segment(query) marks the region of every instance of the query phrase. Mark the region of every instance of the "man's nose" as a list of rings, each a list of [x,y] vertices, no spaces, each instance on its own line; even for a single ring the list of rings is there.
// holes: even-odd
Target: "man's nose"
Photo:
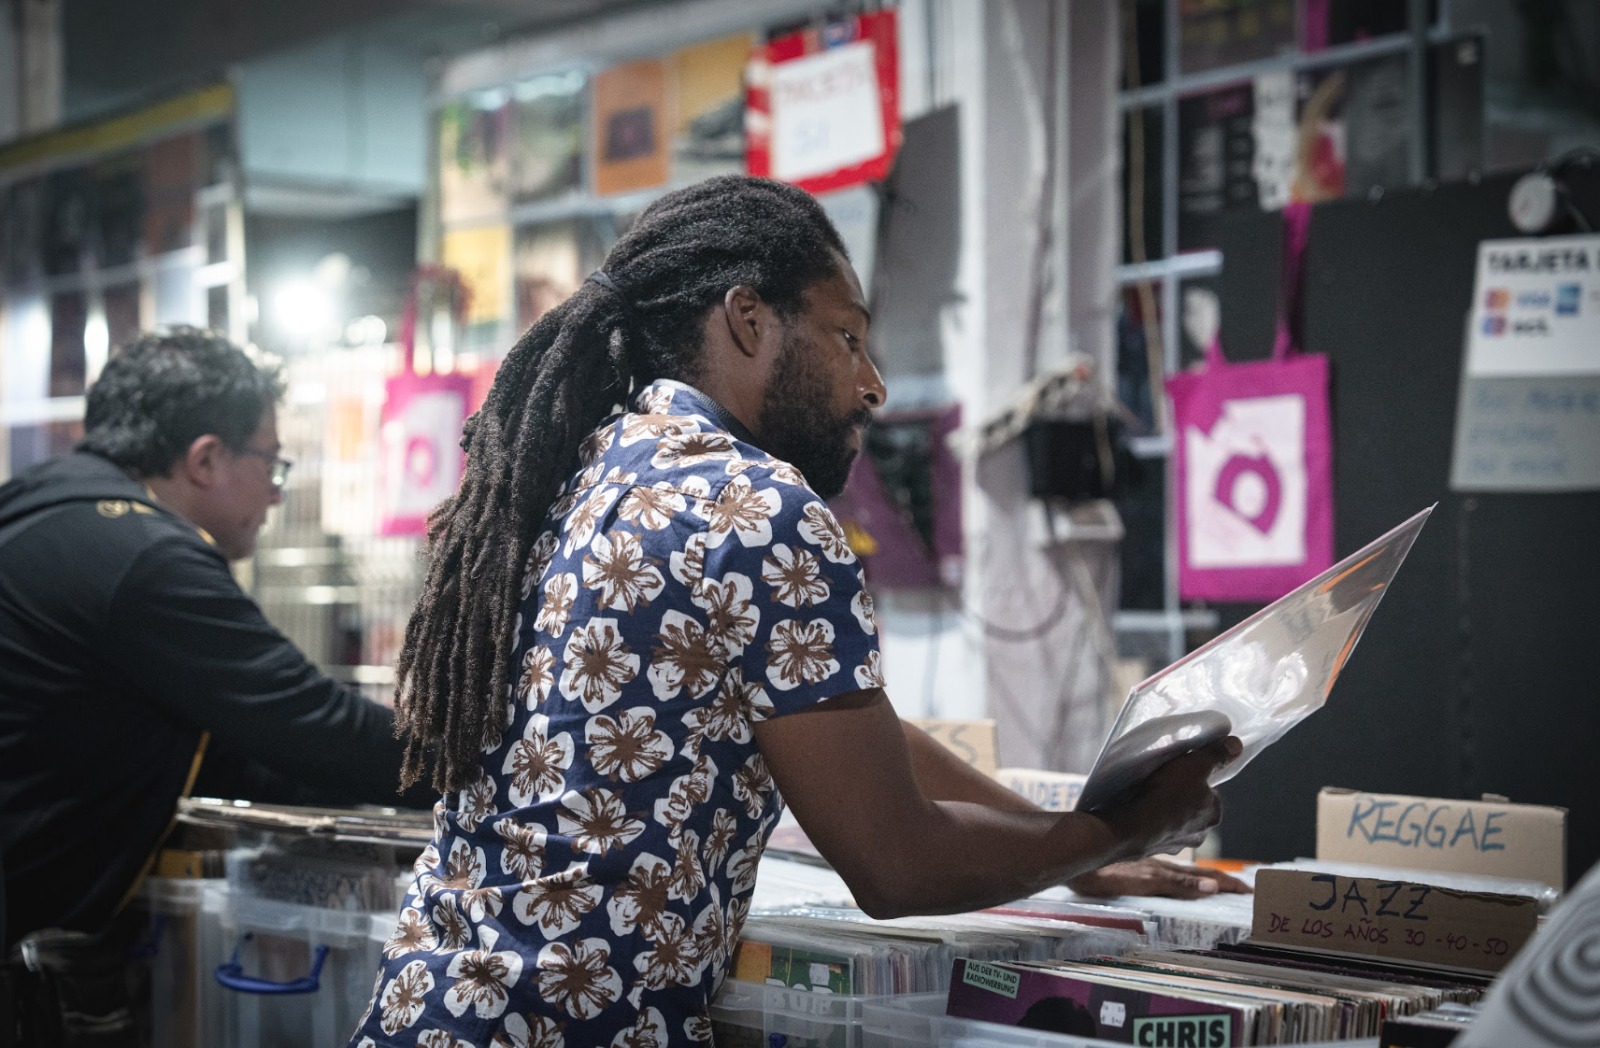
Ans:
[[[881,375],[874,362],[869,358],[863,357],[864,363],[867,373],[866,380],[860,388],[861,397],[868,407],[875,409],[883,406],[887,398],[887,391]]]

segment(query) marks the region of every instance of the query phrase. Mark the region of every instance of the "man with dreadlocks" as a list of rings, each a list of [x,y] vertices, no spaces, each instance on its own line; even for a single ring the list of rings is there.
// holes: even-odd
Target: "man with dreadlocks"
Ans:
[[[1102,815],[1041,813],[898,721],[884,695],[872,602],[842,531],[823,500],[839,493],[884,386],[867,353],[868,310],[839,238],[815,200],[793,186],[730,176],[671,193],[649,208],[589,281],[529,330],[506,357],[484,408],[468,423],[468,464],[459,492],[432,517],[430,572],[401,653],[397,719],[409,742],[404,778],[414,782],[430,747],[442,800],[355,1045],[660,1046],[709,1042],[709,1006],[746,914],[758,859],[785,800],[869,914],[949,912],[1010,900],[1061,880],[1112,891],[1143,886],[1196,895],[1219,883],[1138,864],[1107,874],[1098,867],[1195,842],[1220,814],[1206,774],[1238,751],[1236,739],[1170,762],[1127,806]]]

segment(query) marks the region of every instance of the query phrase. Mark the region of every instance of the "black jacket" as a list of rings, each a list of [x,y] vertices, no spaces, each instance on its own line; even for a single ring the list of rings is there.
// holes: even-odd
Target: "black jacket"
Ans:
[[[144,487],[107,460],[81,452],[35,467],[0,487],[0,860],[5,872],[7,939],[47,925],[97,931],[107,922],[160,838],[191,769],[203,731],[212,733],[201,778],[222,785],[268,780],[244,773],[250,761],[271,771],[273,780],[310,787],[301,795],[253,797],[336,803],[428,804],[426,791],[396,796],[400,753],[391,712],[348,691],[318,671],[266,618],[235,581],[223,556],[186,520],[154,503]]]

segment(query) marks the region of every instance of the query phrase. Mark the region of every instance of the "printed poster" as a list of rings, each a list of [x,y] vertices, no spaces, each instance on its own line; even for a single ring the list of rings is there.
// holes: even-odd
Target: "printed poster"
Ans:
[[[593,130],[595,192],[602,196],[662,186],[668,179],[669,157],[667,101],[668,66],[665,60],[653,59],[624,64],[604,71],[595,77]]]
[[[508,314],[507,298],[511,249],[510,226],[497,224],[445,231],[442,239],[441,258],[443,266],[458,271],[469,296],[466,319],[469,324],[496,322]]]
[[[1263,74],[1251,80],[1178,100],[1179,172],[1179,245],[1186,250],[1213,245],[1215,216],[1234,208],[1276,210],[1292,202],[1314,203],[1347,197],[1367,197],[1374,189],[1409,185],[1411,141],[1408,114],[1410,102],[1406,58],[1393,56],[1341,67],[1296,73],[1284,70]]]
[[[512,155],[510,161],[511,197],[518,204],[560,197],[581,190],[584,141],[584,100],[585,76],[577,71],[540,75],[511,86]]]
[[[1184,248],[1203,246],[1212,238],[1210,219],[1232,208],[1257,206],[1255,94],[1254,84],[1242,83],[1208,93],[1178,99],[1179,172],[1178,203],[1179,245]]]
[[[887,177],[902,141],[898,93],[898,65],[895,11],[891,9],[827,22],[821,29],[809,29],[777,38],[756,53],[749,67],[746,107],[747,158],[750,174],[789,181],[815,194]]]
[[[518,228],[515,239],[514,270],[516,301],[516,321],[519,332],[528,329],[547,311],[570,297],[589,273],[600,267],[609,244],[595,220],[588,218],[573,218]]]
[[[484,92],[479,95],[447,104],[440,111],[438,117],[440,216],[445,225],[500,217],[505,212],[510,170],[508,141],[509,109],[505,92]]]
[[[1301,73],[1297,79],[1298,109],[1296,131],[1294,177],[1289,196],[1294,201],[1317,202],[1351,196],[1366,197],[1372,189],[1407,185],[1410,179],[1409,89],[1405,57],[1391,56],[1335,69]]]
[[[674,129],[670,167],[674,184],[689,183],[720,174],[743,173],[745,165],[744,100],[744,73],[752,52],[753,39],[746,32],[681,49],[670,58],[675,99]]]

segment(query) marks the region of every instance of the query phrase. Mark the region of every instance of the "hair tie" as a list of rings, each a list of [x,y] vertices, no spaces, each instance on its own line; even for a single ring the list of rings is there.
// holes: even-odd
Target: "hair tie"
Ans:
[[[610,292],[618,301],[625,311],[631,314],[633,310],[632,303],[612,277],[602,269],[594,271],[585,279],[595,282]]]

